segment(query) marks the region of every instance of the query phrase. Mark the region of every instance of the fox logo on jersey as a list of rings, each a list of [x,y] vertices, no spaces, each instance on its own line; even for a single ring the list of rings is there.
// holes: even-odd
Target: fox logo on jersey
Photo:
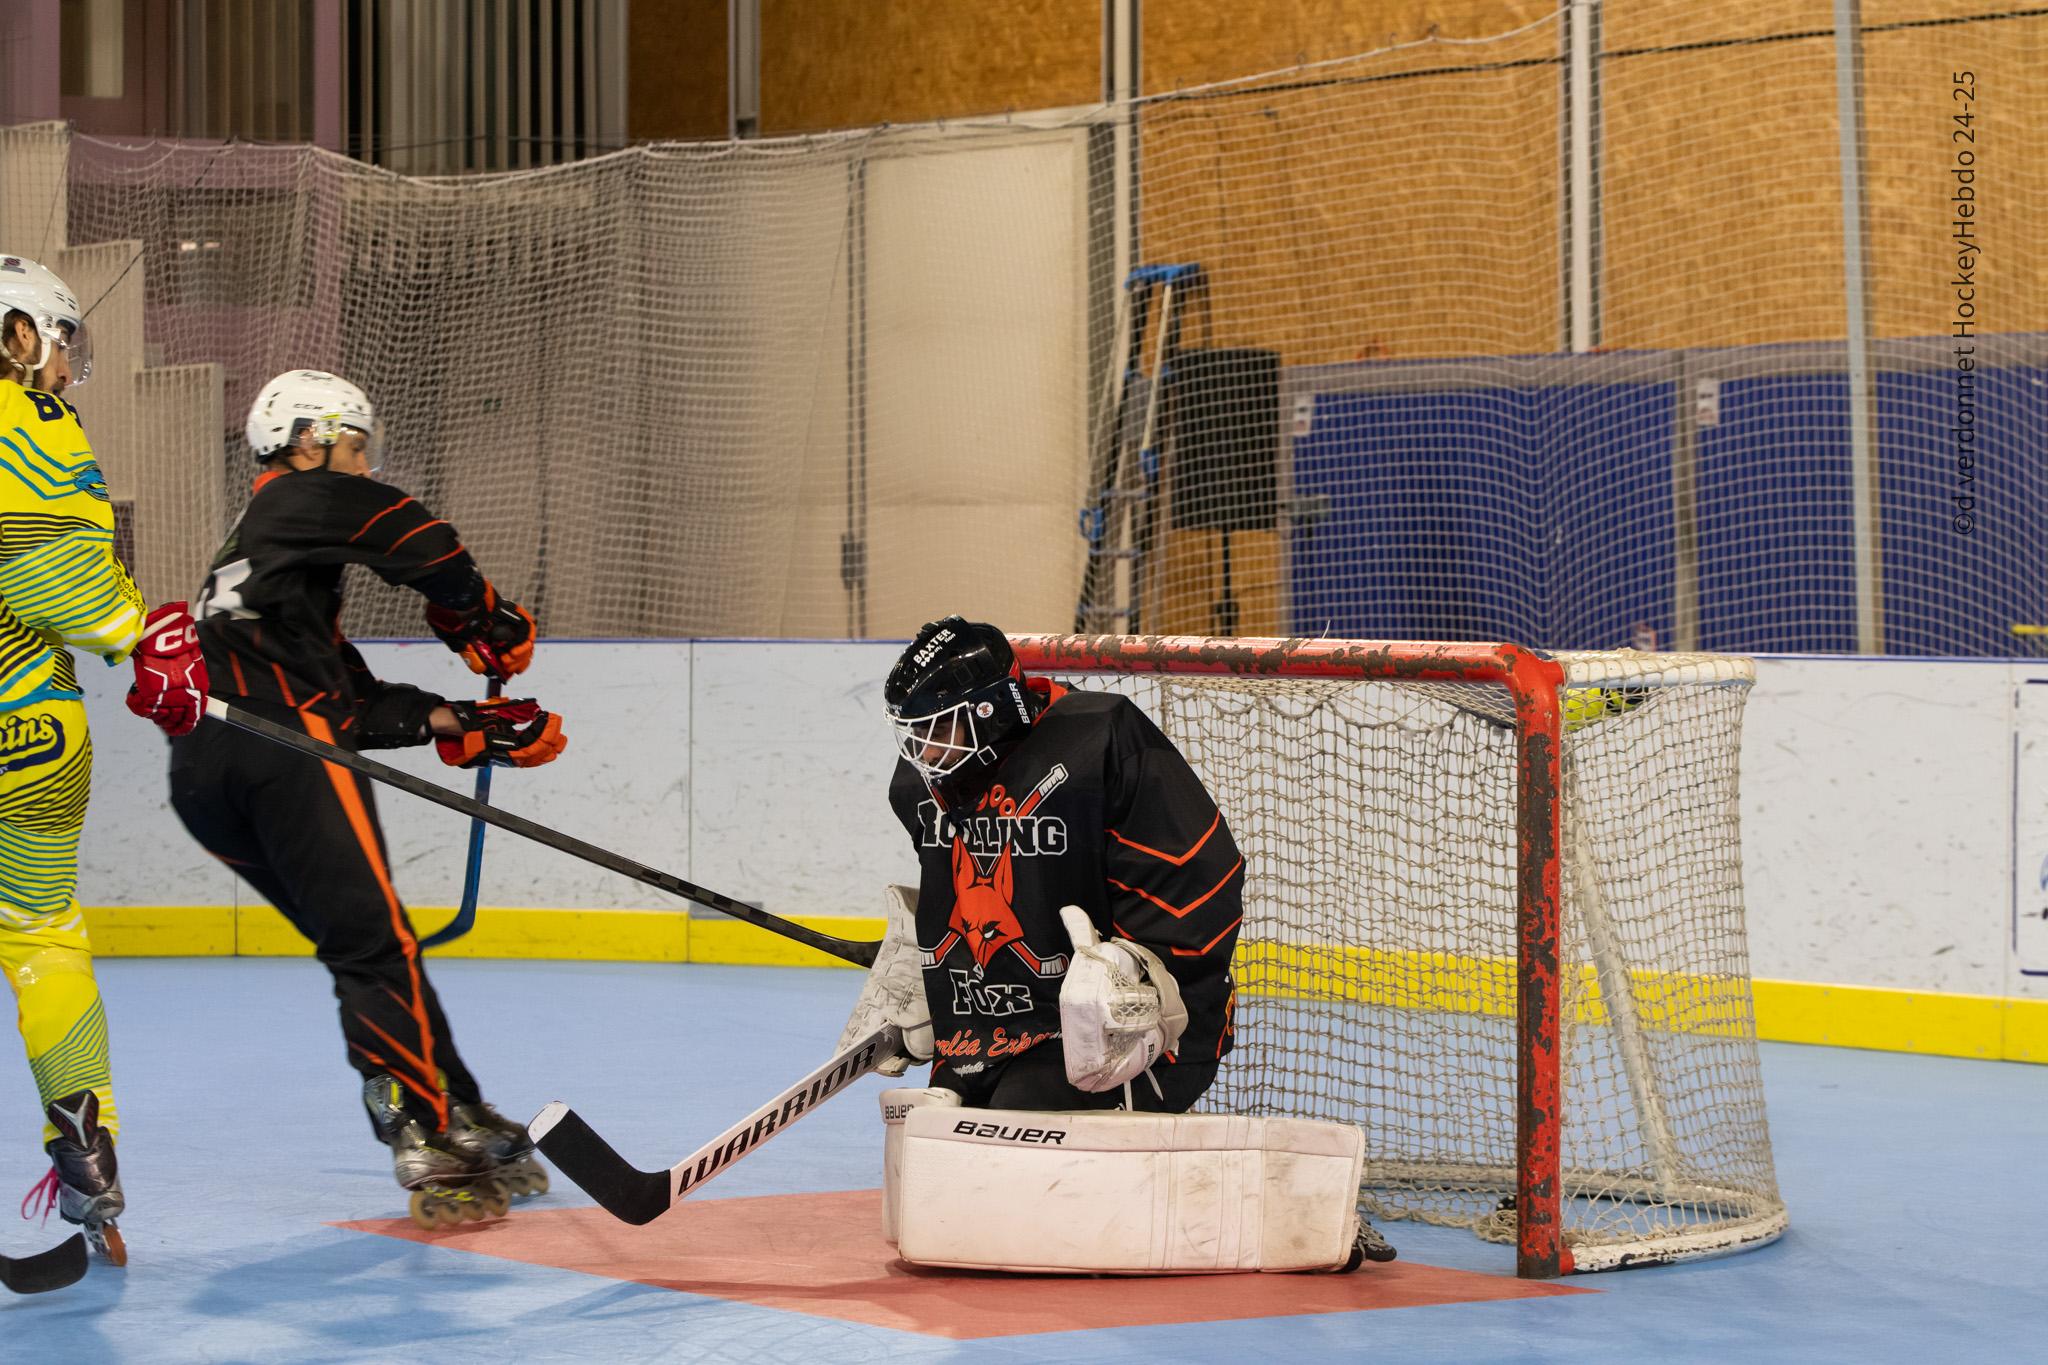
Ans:
[[[1022,928],[1014,909],[1014,873],[1010,850],[1001,852],[988,874],[981,873],[963,841],[956,838],[952,854],[953,904],[945,937],[935,948],[919,952],[923,969],[937,968],[958,944],[965,943],[974,961],[974,976],[980,978],[999,953],[1009,949],[1040,979],[1063,976],[1069,960],[1067,953],[1041,959],[1024,941]]]
[[[1013,907],[1014,876],[1011,852],[1004,848],[986,879],[979,873],[963,841],[955,839],[952,862],[955,897],[948,927],[963,938],[979,969],[985,971],[997,952],[1013,943],[1022,943],[1023,933]]]

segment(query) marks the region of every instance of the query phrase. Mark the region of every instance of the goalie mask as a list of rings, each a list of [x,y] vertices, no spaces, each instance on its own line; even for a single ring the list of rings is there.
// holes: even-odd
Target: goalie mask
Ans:
[[[318,370],[297,370],[278,375],[261,390],[251,407],[246,427],[248,443],[258,459],[267,461],[293,445],[309,429],[320,444],[332,446],[346,430],[356,431],[366,439],[366,460],[373,475],[382,465],[383,428],[365,391],[336,375]]]
[[[1004,750],[1030,728],[1040,704],[1027,688],[1007,638],[994,626],[952,616],[925,625],[892,669],[885,684],[885,701],[901,757],[919,772],[933,796],[945,806],[958,804],[1000,760]]]
[[[89,334],[75,296],[58,276],[35,261],[20,257],[0,255],[0,317],[13,310],[27,315],[40,340],[40,355],[20,359],[29,368],[31,377],[49,363],[54,350],[66,350],[70,364],[72,388],[84,383],[92,371],[92,355]]]

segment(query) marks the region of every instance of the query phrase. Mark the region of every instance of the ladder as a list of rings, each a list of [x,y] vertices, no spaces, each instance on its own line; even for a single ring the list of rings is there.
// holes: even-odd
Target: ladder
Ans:
[[[1126,278],[1120,306],[1113,368],[1104,385],[1098,417],[1091,425],[1090,502],[1080,511],[1079,528],[1089,548],[1075,618],[1078,633],[1142,634],[1144,588],[1157,533],[1162,448],[1172,426],[1160,419],[1190,302],[1202,303],[1205,334],[1210,325],[1207,277],[1199,263],[1137,265]],[[1153,353],[1150,376],[1143,370],[1148,330],[1152,333]]]

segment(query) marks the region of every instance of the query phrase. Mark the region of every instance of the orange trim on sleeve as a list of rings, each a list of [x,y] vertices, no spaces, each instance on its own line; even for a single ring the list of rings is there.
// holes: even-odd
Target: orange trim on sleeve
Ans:
[[[1244,916],[1240,915],[1215,936],[1210,942],[1199,949],[1186,949],[1176,946],[1170,948],[1172,955],[1182,957],[1197,957],[1204,956],[1212,950],[1242,922]]]
[[[433,1052],[433,1036],[425,1007],[419,964],[419,949],[381,855],[372,820],[350,773],[338,765],[321,761],[350,826],[384,896],[390,921],[407,965],[411,1000],[400,1002],[415,1021],[419,1030],[424,1074],[430,1078],[439,1076]],[[298,712],[308,734],[327,743],[334,743],[334,733],[324,719],[312,712]],[[432,1095],[423,1095],[435,1112],[438,1130],[445,1130],[447,1121],[447,1098],[438,1091]]]
[[[373,516],[353,535],[349,539],[348,543],[352,544],[385,516],[413,502],[412,497],[408,496],[382,510]]]
[[[1220,808],[1208,828],[1190,849],[1182,855],[1174,856],[1124,838],[1114,829],[1105,830],[1109,835],[1121,844],[1176,866],[1183,866],[1197,854],[1220,825]]]
[[[444,555],[431,560],[420,566],[422,568],[429,568],[464,553],[466,548],[458,543],[455,549]]]
[[[238,694],[245,697],[249,695],[248,688],[242,670],[239,655],[230,649],[229,656],[232,673]]]
[[[288,706],[297,706],[290,688],[284,672],[280,664],[273,662],[271,666],[280,690],[283,701]]]
[[[1243,859],[1240,857],[1218,883],[1200,897],[1183,907],[1176,907],[1139,888],[1133,887],[1113,878],[1106,878],[1109,884],[1129,893],[1134,894],[1158,907],[1177,918],[1182,918],[1196,909],[1220,891],[1243,866]]]
[[[437,519],[425,523],[402,536],[387,549],[385,553],[393,553],[408,540],[420,533],[435,526],[443,526],[447,525],[446,521]]]

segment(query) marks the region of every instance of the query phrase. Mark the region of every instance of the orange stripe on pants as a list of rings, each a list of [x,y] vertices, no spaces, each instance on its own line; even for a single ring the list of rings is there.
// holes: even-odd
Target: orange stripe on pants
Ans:
[[[419,949],[381,855],[375,826],[350,772],[336,763],[322,762],[350,825],[384,895],[391,922],[407,964],[411,1000],[400,1002],[418,1025],[420,1037],[419,1057],[424,1061],[437,1131],[446,1129],[447,1099],[439,1088],[433,1048],[433,1038],[424,1003],[419,964]],[[311,712],[298,712],[309,735],[326,743],[335,744],[334,732],[324,719]]]

